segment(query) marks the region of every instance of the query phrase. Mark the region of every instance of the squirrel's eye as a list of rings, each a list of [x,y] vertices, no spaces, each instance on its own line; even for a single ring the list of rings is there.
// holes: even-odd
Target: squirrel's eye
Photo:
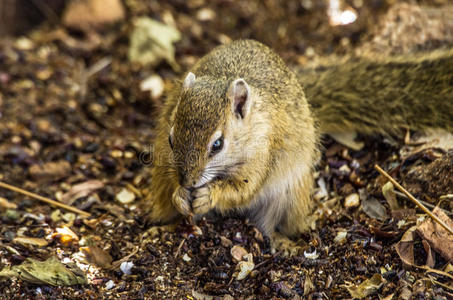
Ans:
[[[173,145],[171,136],[169,134],[169,144],[171,148],[172,149],[173,149]]]
[[[222,150],[223,146],[223,137],[222,137],[218,139],[212,144],[211,151],[211,155],[215,154],[221,150]]]

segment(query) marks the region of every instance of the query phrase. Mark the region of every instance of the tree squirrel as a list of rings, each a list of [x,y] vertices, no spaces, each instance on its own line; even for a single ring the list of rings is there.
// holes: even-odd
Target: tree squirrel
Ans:
[[[286,238],[308,230],[308,217],[314,205],[311,195],[313,184],[313,171],[320,154],[318,143],[321,132],[351,129],[366,133],[394,132],[403,127],[423,128],[438,127],[453,129],[453,50],[448,50],[418,59],[396,58],[390,61],[356,59],[347,63],[301,71],[297,75],[288,68],[279,56],[266,46],[254,40],[240,40],[216,48],[197,62],[175,90],[170,93],[158,121],[155,141],[150,193],[147,203],[150,209],[149,215],[151,222],[165,224],[187,215],[201,215],[213,210],[223,213],[231,211],[246,214],[264,234],[269,235],[275,247],[283,248],[295,246]]]

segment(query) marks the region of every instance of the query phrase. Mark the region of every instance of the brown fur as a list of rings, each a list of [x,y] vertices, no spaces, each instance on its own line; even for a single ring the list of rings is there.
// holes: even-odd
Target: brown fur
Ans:
[[[395,134],[402,128],[420,129],[431,128],[443,128],[453,131],[453,49],[436,51],[426,54],[414,54],[396,57],[381,57],[377,56],[352,58],[335,63],[308,69],[301,70],[298,74],[315,115],[319,121],[323,132],[332,132],[346,129],[350,129],[367,134]]]

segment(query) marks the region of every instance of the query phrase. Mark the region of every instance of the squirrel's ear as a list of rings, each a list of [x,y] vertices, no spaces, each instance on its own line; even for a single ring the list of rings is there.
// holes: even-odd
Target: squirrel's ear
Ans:
[[[195,74],[194,74],[191,72],[189,72],[184,80],[183,84],[183,88],[186,89],[188,89],[193,86],[194,83],[196,78]]]
[[[250,94],[250,90],[249,86],[244,79],[238,78],[232,82],[228,90],[227,95],[232,100],[233,106],[233,112],[237,115],[243,119],[249,111],[251,104]]]

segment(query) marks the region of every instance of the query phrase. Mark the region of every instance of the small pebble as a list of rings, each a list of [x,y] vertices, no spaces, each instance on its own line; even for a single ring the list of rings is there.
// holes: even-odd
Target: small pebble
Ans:
[[[125,261],[127,262],[122,262],[120,266],[120,270],[125,274],[127,275],[131,275],[132,274],[131,270],[134,265],[133,262],[129,262]]]
[[[109,290],[115,287],[115,282],[114,284],[113,280],[111,280],[107,282],[106,285],[106,289]]]
[[[232,247],[230,251],[232,257],[237,261],[242,261],[244,258],[248,253],[244,248],[238,245],[236,245]]]
[[[189,257],[187,254],[188,253],[185,253],[182,258],[185,262],[187,262],[191,261],[190,255]]]
[[[352,207],[356,207],[359,206],[360,202],[359,195],[356,193],[354,193],[349,195],[345,198],[344,205],[344,206],[348,208]]]
[[[135,194],[127,189],[125,188],[123,188],[116,196],[116,200],[123,204],[127,204],[133,202],[135,199]]]
[[[143,80],[140,84],[140,89],[143,91],[150,91],[151,97],[152,99],[156,99],[160,97],[163,93],[164,89],[164,83],[162,79],[159,75],[151,75],[151,76]]]

